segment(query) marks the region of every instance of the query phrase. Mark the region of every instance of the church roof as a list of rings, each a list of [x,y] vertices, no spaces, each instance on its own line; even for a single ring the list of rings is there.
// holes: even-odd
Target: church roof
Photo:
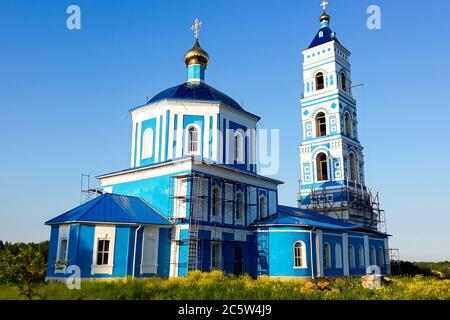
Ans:
[[[383,233],[354,224],[348,223],[344,221],[326,216],[313,211],[279,205],[277,214],[271,216],[256,224],[256,226],[290,226],[294,227],[296,226],[313,227],[337,230],[358,231],[362,231],[385,235]]]
[[[187,82],[165,90],[159,93],[149,100],[148,104],[154,103],[159,101],[168,99],[185,100],[203,101],[214,102],[221,102],[230,106],[238,110],[245,111],[237,102],[227,95],[212,87],[203,82],[195,83],[197,82]]]
[[[158,212],[143,199],[136,197],[113,194],[104,194],[96,198],[57,217],[46,222],[48,225],[72,222],[93,222],[110,223],[133,224],[171,225],[170,221]]]
[[[315,37],[308,48],[309,49],[313,48],[332,41],[335,41],[340,44],[340,43],[336,37],[335,33],[332,31],[330,27],[326,26],[327,27],[322,27],[317,33]]]

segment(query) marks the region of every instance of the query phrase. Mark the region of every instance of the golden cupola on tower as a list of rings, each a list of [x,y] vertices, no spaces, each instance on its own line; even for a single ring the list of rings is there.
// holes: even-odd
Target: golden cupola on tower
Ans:
[[[207,52],[201,48],[197,37],[194,44],[194,45],[190,50],[185,53],[184,58],[184,59],[186,66],[195,65],[200,65],[204,67],[208,65],[209,60],[209,56]]]

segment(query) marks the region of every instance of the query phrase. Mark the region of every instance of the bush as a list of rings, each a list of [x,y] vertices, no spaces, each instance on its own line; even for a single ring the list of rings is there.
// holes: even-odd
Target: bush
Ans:
[[[0,252],[0,284],[5,284],[17,287],[20,294],[30,300],[31,300],[35,297],[42,297],[37,291],[45,282],[45,278],[47,263],[46,245],[26,244],[17,244],[13,245],[6,245],[4,249]]]

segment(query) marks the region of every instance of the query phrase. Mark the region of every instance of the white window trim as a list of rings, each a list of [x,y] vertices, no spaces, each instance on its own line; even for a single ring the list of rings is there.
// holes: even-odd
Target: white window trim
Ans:
[[[365,260],[364,247],[361,245],[359,245],[358,248],[358,267],[360,268],[364,268],[365,266]],[[360,254],[362,251],[362,255]],[[360,250],[361,249],[363,250]]]
[[[210,270],[222,270],[223,256],[222,257],[223,253],[222,242],[216,241],[212,241],[211,243],[210,262]],[[216,244],[217,245],[219,249],[219,256],[218,265],[220,266],[213,266],[213,248]]]
[[[244,137],[240,132],[236,132],[234,136],[235,140],[234,141],[234,158],[238,165],[239,164],[245,164],[245,141]],[[239,147],[238,149],[236,145],[237,139],[239,142]]]
[[[336,269],[343,269],[343,262],[342,245],[338,243],[336,244],[335,245],[335,265]]]
[[[223,210],[223,197],[222,188],[216,185],[217,186],[213,186],[211,190],[211,220],[213,222],[221,222],[222,218]],[[219,205],[218,215],[214,216],[212,213],[213,213],[213,208],[214,200],[213,193],[215,189],[218,190],[219,197],[218,201]]]
[[[201,156],[202,148],[201,138],[202,134],[200,126],[197,124],[193,123],[188,125],[185,130],[185,153],[186,155],[190,155]],[[189,145],[189,131],[193,126],[197,131],[197,150],[194,152],[190,152],[188,147]]]
[[[384,267],[385,265],[385,258],[384,249],[383,247],[379,247],[378,250],[378,255],[379,265],[380,267]]]
[[[305,242],[298,240],[300,241],[296,241],[293,246],[293,247],[294,267],[292,268],[300,270],[304,269],[308,269],[308,266],[306,254],[306,246]],[[297,244],[301,244],[301,251],[302,257],[301,262],[302,260],[302,266],[296,267],[298,266],[295,266],[296,255],[295,248]]]
[[[60,225],[58,229],[58,239],[57,248],[56,259],[55,263],[57,264],[61,262],[66,262],[67,260],[68,255],[69,251],[70,231],[70,225]],[[59,259],[61,247],[61,241],[63,240],[67,240],[66,254],[66,258],[65,261],[58,261]],[[58,273],[58,270],[61,270],[65,268],[56,268],[55,266],[55,273]]]
[[[238,224],[242,224],[244,223],[245,211],[245,206],[244,193],[240,191],[237,191],[235,197],[235,202],[236,206],[234,215],[235,223]],[[238,195],[240,195],[242,200],[241,205],[242,210],[240,219],[237,219],[237,213],[239,204],[238,201]]]
[[[326,269],[331,269],[332,267],[331,250],[331,245],[327,242],[326,241],[323,245],[322,251],[324,251],[323,254],[323,267]],[[326,251],[325,252],[325,247],[328,247],[328,250]],[[325,265],[325,261],[326,259],[328,263],[326,264]]]
[[[142,155],[141,160],[152,158],[153,157],[154,141],[154,130],[151,128],[146,128],[143,134],[142,143]],[[151,137],[147,137],[148,134]]]
[[[93,259],[92,258],[91,274],[107,274],[111,275],[113,272],[114,263],[115,245],[115,226],[95,226],[94,242]],[[110,240],[109,246],[108,265],[97,265],[97,261],[98,245],[99,240]]]
[[[266,196],[262,195],[258,197],[258,210],[259,220],[264,219],[268,217],[268,211],[267,200]],[[264,200],[264,204],[265,208],[264,217],[261,213],[261,200]]]
[[[356,253],[354,245],[350,244],[349,247],[348,251],[349,253],[349,267],[352,269],[356,268]]]
[[[370,246],[369,251],[369,257],[370,265],[377,265],[377,251],[375,247],[376,246]],[[372,259],[373,258],[375,259]]]
[[[144,274],[155,274],[157,273],[158,263],[158,259],[159,237],[159,228],[155,227],[146,226],[143,233],[142,240],[141,258],[140,271],[141,275]],[[144,265],[144,250],[148,248],[144,248],[145,240],[145,238],[148,234],[149,232],[151,236],[150,239],[155,241],[155,256],[154,254],[155,259],[152,264]]]

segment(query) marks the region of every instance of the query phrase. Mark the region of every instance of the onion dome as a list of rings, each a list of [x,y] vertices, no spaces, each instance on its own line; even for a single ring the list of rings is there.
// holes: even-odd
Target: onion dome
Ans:
[[[184,58],[185,63],[187,67],[191,65],[200,65],[206,68],[208,64],[209,60],[209,56],[207,52],[201,48],[197,37],[194,44],[194,45],[190,50],[185,53]]]

